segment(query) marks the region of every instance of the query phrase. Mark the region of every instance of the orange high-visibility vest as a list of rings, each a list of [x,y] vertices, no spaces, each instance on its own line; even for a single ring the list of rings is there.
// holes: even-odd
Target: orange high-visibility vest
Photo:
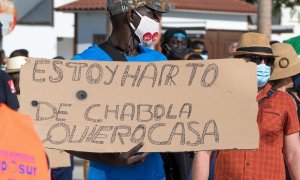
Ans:
[[[46,156],[43,145],[41,141],[35,131],[33,127],[32,121],[30,117],[21,114],[15,111],[10,109],[4,104],[0,104],[0,180],[50,180],[50,178]]]

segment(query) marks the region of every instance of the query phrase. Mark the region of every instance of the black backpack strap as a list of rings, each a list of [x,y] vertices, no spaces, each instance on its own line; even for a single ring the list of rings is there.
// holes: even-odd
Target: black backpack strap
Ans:
[[[101,49],[105,51],[111,58],[114,61],[127,61],[125,56],[119,51],[117,50],[106,41],[105,42],[98,45]]]
[[[258,104],[260,104],[265,101],[265,100],[273,95],[276,91],[275,89],[271,88],[270,88],[267,93],[267,96],[263,98],[258,101]]]

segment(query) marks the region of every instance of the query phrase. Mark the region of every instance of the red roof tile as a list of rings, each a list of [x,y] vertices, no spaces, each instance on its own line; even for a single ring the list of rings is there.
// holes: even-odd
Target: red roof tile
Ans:
[[[256,7],[255,5],[247,3],[243,1],[239,0],[171,0],[171,2],[175,5],[176,9],[181,10],[192,10],[211,11],[228,12],[249,13],[255,13],[257,12]],[[68,4],[67,4],[56,9],[56,10],[61,11],[74,11],[95,10],[105,10],[106,8],[106,0],[79,0],[72,3]]]
[[[256,6],[252,4],[239,0],[172,0],[174,1],[170,1],[175,4],[175,8],[177,9],[192,10],[213,11],[230,12],[250,13],[256,13]]]

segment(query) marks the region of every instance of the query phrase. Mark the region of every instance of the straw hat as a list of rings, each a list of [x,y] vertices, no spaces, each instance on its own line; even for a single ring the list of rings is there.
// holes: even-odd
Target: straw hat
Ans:
[[[265,34],[249,32],[250,33],[245,33],[240,36],[238,46],[236,50],[236,52],[232,52],[233,56],[245,55],[249,54],[256,55],[269,56],[273,56],[272,48],[271,47],[269,43],[269,41],[266,35]]]
[[[299,73],[300,73],[300,61],[294,49],[290,44],[282,43],[277,43],[271,46],[274,53],[274,55],[279,56],[275,58],[273,70],[271,75],[270,80],[275,80],[282,79],[293,76]]]
[[[21,66],[27,63],[26,57],[22,56],[15,56],[17,57],[10,58],[7,62],[7,68],[6,72],[9,73],[20,72]]]

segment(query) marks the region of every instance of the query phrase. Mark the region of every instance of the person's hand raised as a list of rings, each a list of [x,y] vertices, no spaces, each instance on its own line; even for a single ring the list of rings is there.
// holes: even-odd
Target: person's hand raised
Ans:
[[[144,143],[140,143],[134,147],[127,152],[121,153],[120,154],[119,160],[123,166],[130,166],[138,164],[144,161],[147,157],[149,153],[139,153],[139,150],[143,147]]]

